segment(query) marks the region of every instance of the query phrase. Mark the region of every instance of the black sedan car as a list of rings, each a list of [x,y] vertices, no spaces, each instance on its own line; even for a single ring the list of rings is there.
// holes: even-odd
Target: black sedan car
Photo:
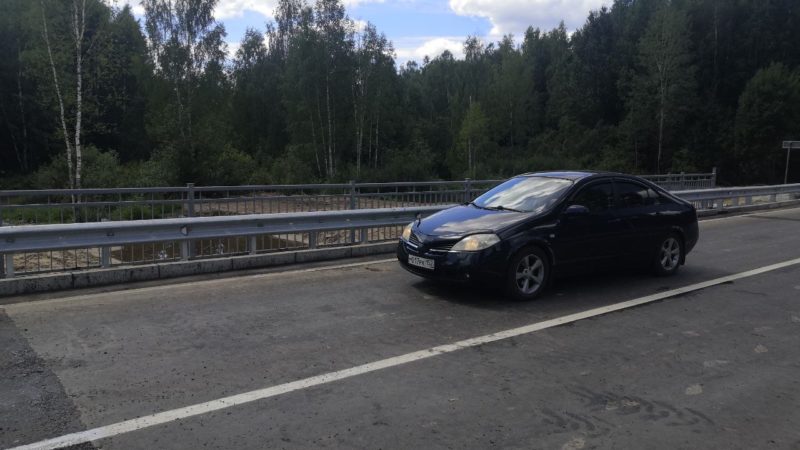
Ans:
[[[397,257],[402,266],[410,272],[428,278],[464,281],[477,280],[494,280],[504,284],[509,296],[520,299],[532,299],[540,294],[554,275],[601,267],[631,265],[651,267],[657,275],[674,275],[697,242],[699,233],[696,212],[692,205],[648,181],[634,176],[612,173],[578,172],[544,172],[519,175],[502,183],[471,202],[450,208],[413,222],[404,228],[397,250]]]

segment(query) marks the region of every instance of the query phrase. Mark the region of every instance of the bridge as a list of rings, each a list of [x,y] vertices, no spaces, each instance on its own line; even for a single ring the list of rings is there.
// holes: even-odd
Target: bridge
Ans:
[[[667,279],[610,270],[591,276],[558,280],[548,294],[534,303],[509,302],[492,289],[430,284],[399,268],[388,254],[0,298],[0,446],[4,448],[795,448],[800,443],[800,209],[795,200],[781,198],[789,187],[687,194],[704,203],[701,240],[678,275]],[[360,214],[402,220],[417,208],[324,213],[291,233],[306,233],[327,220],[349,220]],[[34,248],[35,233],[16,233],[12,244]],[[189,221],[196,231],[210,218],[160,219]],[[31,279],[43,274],[15,274],[3,282]],[[288,222],[261,223],[283,233]],[[86,224],[53,225],[71,233]],[[170,233],[187,222],[160,223]]]

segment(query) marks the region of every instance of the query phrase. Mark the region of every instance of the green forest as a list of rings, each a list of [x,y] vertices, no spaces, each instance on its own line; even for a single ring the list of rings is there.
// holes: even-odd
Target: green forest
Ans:
[[[340,0],[279,0],[272,22],[247,32],[233,58],[228,57],[225,28],[212,14],[217,0],[143,0],[144,17],[136,18],[129,7],[114,8],[99,0],[1,0],[0,15],[0,189],[179,185],[189,182],[205,185],[300,183],[335,181],[389,181],[504,177],[523,172],[561,168],[609,170],[636,173],[708,172],[717,166],[722,184],[782,183],[786,155],[780,141],[800,138],[800,4],[795,0],[615,0],[611,6],[590,12],[578,30],[528,28],[523,36],[506,36],[498,43],[467,37],[462,60],[448,52],[398,66],[392,43],[372,25],[357,29]]]

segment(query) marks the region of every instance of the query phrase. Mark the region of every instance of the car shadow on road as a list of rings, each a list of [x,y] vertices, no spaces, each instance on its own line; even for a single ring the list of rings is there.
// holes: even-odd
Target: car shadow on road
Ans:
[[[566,312],[578,308],[594,308],[674,289],[706,279],[707,273],[685,266],[677,275],[669,277],[657,277],[639,270],[623,269],[605,269],[586,274],[559,277],[552,281],[539,298],[531,301],[520,301],[512,299],[505,295],[501,283],[453,283],[419,279],[410,286],[432,300],[438,300],[474,308],[499,311],[506,310],[517,310],[521,312]],[[721,273],[714,275],[721,276],[727,274]]]

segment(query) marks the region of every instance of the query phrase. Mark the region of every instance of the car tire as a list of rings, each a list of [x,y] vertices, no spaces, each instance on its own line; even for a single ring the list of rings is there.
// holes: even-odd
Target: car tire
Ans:
[[[546,253],[539,247],[532,246],[524,248],[515,254],[508,268],[506,283],[506,291],[509,297],[516,300],[532,300],[538,297],[545,289],[549,281],[551,273],[551,267]]]
[[[684,258],[684,247],[682,239],[675,233],[670,233],[664,238],[660,240],[653,265],[653,269],[656,275],[661,276],[669,276],[675,274],[678,270]]]

